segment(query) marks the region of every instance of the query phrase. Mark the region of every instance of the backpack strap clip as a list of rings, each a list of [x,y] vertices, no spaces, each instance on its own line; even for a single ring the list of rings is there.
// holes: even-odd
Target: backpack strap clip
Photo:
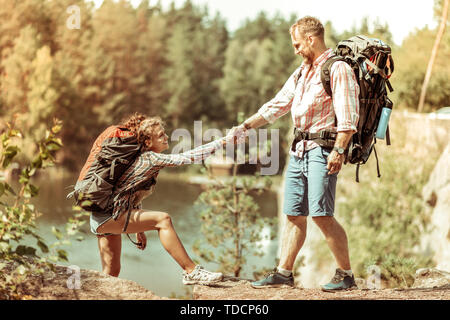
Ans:
[[[114,172],[117,161],[118,162],[122,164],[128,164],[129,162],[128,160],[120,158],[117,158],[113,160],[111,164],[110,173],[109,177],[112,181],[114,178]]]
[[[320,146],[324,148],[333,148],[337,135],[337,133],[331,131],[325,130],[320,131],[315,133],[307,132],[302,131],[297,128],[294,128],[294,139],[292,143],[291,150],[295,152],[296,145],[299,141],[306,140],[312,140],[316,142]]]

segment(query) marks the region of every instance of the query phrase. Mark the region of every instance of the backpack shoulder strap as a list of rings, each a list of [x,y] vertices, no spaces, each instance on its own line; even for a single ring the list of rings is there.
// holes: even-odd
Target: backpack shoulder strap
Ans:
[[[321,73],[321,80],[324,88],[326,92],[330,97],[332,96],[331,83],[331,68],[334,63],[338,61],[344,61],[346,60],[342,57],[335,55],[334,55],[328,59],[322,66]]]
[[[302,75],[302,69],[301,67],[298,73],[295,77],[294,79],[295,81],[295,85],[296,87]]]

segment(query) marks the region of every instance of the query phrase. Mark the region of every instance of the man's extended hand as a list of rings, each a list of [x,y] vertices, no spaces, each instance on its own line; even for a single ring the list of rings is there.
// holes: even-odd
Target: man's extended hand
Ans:
[[[248,135],[247,131],[243,125],[239,125],[232,128],[228,133],[226,139],[227,143],[238,144],[244,143]]]

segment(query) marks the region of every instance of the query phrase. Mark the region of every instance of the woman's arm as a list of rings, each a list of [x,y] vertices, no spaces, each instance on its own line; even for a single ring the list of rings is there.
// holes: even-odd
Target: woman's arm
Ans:
[[[167,167],[180,166],[180,165],[196,163],[201,161],[212,155],[213,153],[224,145],[226,141],[226,138],[221,138],[209,143],[200,146],[194,149],[178,154],[167,154],[157,153],[150,151],[144,153],[140,156],[146,158],[151,162],[153,166],[163,167]]]

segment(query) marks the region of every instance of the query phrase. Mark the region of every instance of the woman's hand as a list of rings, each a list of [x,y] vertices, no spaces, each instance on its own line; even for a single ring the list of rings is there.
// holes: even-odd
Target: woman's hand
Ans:
[[[136,242],[138,243],[137,247],[138,249],[143,250],[145,249],[147,244],[147,240],[146,236],[144,232],[141,232],[136,234]]]

